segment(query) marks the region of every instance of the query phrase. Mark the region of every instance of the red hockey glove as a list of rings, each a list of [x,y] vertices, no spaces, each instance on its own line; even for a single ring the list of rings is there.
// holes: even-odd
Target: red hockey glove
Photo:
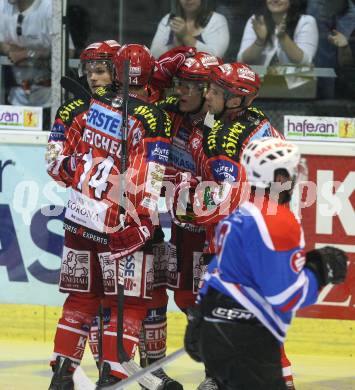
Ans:
[[[154,231],[154,227],[150,221],[144,220],[140,226],[129,226],[120,231],[113,233],[109,236],[109,246],[112,253],[110,257],[112,259],[120,259],[133,253],[140,249],[152,236]]]
[[[65,171],[70,177],[74,176],[74,174],[77,168],[78,162],[81,158],[81,155],[77,154],[75,154],[70,156],[69,156],[63,160],[63,167]]]
[[[193,47],[183,46],[179,46],[168,51],[159,57],[155,64],[154,72],[152,78],[151,82],[154,87],[161,89],[170,87],[172,83],[172,80],[179,68],[184,62],[186,58],[196,55],[196,49]]]

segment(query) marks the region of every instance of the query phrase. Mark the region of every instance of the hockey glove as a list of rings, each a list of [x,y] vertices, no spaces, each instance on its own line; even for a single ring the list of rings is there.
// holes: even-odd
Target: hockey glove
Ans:
[[[167,88],[171,87],[172,81],[177,72],[180,67],[188,57],[194,56],[196,53],[196,49],[192,47],[186,46],[179,46],[168,51],[158,58],[159,59],[155,62],[155,66],[152,78],[152,85],[158,88]]]
[[[347,256],[344,251],[331,246],[327,246],[322,248],[313,250],[306,253],[306,266],[313,271],[316,276],[320,289],[330,283],[337,284],[344,282],[347,272]]]
[[[77,168],[78,163],[81,158],[81,155],[77,154],[75,154],[65,158],[63,161],[63,167],[65,171],[70,177],[74,176],[74,174]]]
[[[194,200],[195,190],[200,181],[196,178],[184,177],[183,174],[178,174],[175,179],[176,185],[172,204],[170,208],[170,211],[173,222],[182,227],[188,224],[194,224],[195,220],[195,214],[193,210],[193,204]]]
[[[196,305],[187,309],[187,316],[188,322],[185,333],[184,340],[184,346],[186,351],[190,357],[194,360],[198,362],[202,362],[202,358],[200,350],[200,331],[203,318],[200,305]]]
[[[120,231],[113,233],[109,236],[109,246],[112,253],[109,259],[114,259],[118,260],[135,252],[141,248],[152,236],[154,231],[154,226],[148,221],[143,221],[140,226],[129,226]]]

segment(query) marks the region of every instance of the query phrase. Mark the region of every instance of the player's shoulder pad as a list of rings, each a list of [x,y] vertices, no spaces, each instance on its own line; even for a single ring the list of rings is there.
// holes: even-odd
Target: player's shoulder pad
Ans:
[[[138,120],[142,123],[146,131],[147,136],[171,137],[171,127],[172,123],[170,118],[167,112],[159,108],[155,105],[141,100],[132,98],[130,106],[130,114],[134,116]]]
[[[204,138],[203,143],[204,151],[208,158],[214,157],[219,155],[226,156],[232,160],[239,161],[239,139],[245,128],[243,124],[239,122],[225,122],[219,119],[214,121],[213,127],[204,126]]]
[[[117,96],[117,94],[112,88],[108,87],[100,87],[98,88],[97,88],[94,95],[93,96],[94,99],[104,103],[108,105],[112,105],[112,103]]]
[[[247,120],[252,124],[256,126],[258,126],[264,119],[268,120],[268,119],[264,112],[260,109],[254,106],[249,106],[247,109]]]
[[[67,101],[61,106],[59,108],[57,111],[56,115],[56,119],[60,119],[63,123],[65,125],[69,126],[72,122],[75,117],[80,114],[88,110],[90,102],[82,99],[74,98]]]
[[[179,112],[179,98],[175,96],[169,96],[164,99],[157,102],[155,104],[157,107],[166,111],[175,113]]]
[[[284,205],[278,207],[277,213],[276,215],[268,214],[267,212],[263,213],[264,219],[268,229],[273,244],[276,251],[286,251],[300,246],[301,240],[302,230],[300,225],[295,216],[289,208]]]
[[[269,250],[278,251],[288,251],[304,245],[302,229],[294,214],[292,212],[286,205],[278,205],[276,212],[272,212],[273,210],[269,206],[262,210],[253,203],[249,202],[245,202],[239,207],[244,216],[245,226],[245,236],[252,237],[255,233],[255,228],[258,231],[264,244]]]

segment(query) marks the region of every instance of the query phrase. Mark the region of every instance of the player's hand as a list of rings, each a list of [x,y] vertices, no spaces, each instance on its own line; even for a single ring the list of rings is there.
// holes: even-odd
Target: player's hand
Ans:
[[[120,231],[115,232],[109,235],[109,246],[112,253],[110,258],[118,260],[126,256],[130,255],[138,250],[152,237],[154,230],[153,225],[149,221],[145,221],[139,226],[129,226]]]
[[[172,81],[178,70],[185,60],[190,57],[195,55],[196,49],[192,47],[188,46],[179,46],[168,51],[159,57],[155,64],[154,71],[152,77],[152,81],[153,85],[159,88],[166,88],[171,87]]]
[[[63,167],[69,176],[74,176],[74,174],[77,168],[79,160],[81,160],[81,154],[74,154],[70,156],[69,156],[63,160]]]
[[[45,160],[48,166],[53,166],[57,159],[62,153],[63,149],[63,143],[61,142],[49,142],[47,145],[45,156]]]
[[[185,333],[184,340],[184,346],[186,351],[190,357],[194,360],[198,362],[202,362],[202,358],[200,350],[200,330],[203,318],[200,306],[198,305],[187,309],[187,316],[188,322]]]
[[[345,252],[337,248],[328,246],[322,248],[313,250],[306,253],[306,266],[313,271],[316,276],[320,288],[330,283],[334,284],[338,284],[343,283],[345,279],[347,274],[347,256]]]

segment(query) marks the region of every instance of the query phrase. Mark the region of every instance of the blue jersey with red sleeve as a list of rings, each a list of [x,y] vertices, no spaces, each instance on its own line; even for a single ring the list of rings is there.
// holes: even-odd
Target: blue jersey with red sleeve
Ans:
[[[318,284],[312,271],[305,267],[304,241],[302,228],[292,212],[287,205],[281,205],[271,202],[245,202],[230,216],[219,223],[216,233],[217,253],[209,266],[200,291],[200,300],[207,291],[209,286],[233,298],[256,316],[259,320],[280,342],[284,342],[288,327],[296,310],[315,303],[318,293]]]

